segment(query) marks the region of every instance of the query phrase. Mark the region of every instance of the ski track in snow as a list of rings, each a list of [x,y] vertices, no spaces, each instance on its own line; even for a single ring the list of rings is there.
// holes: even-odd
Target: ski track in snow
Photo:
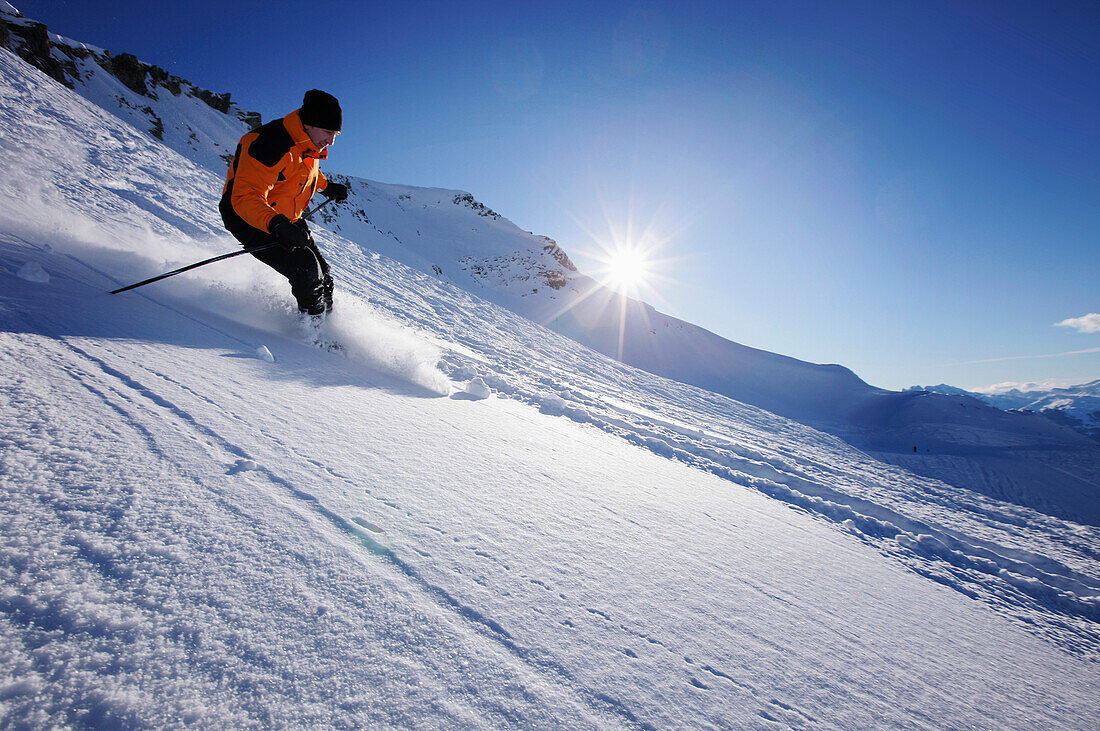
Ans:
[[[338,280],[342,355],[320,352],[299,341],[287,313],[285,286],[257,264],[213,268],[112,298],[104,290],[234,246],[216,219],[220,178],[175,155],[1,53],[2,156],[24,161],[0,178],[11,207],[0,215],[1,432],[0,571],[0,713],[33,725],[404,726],[666,727],[687,725],[838,726],[835,709],[849,709],[845,725],[907,726],[1056,724],[1097,708],[1082,702],[1100,675],[1098,531],[937,482],[876,461],[831,436],[732,400],[626,367],[441,281],[317,229]],[[1020,677],[983,679],[981,660],[966,668],[948,641],[925,648],[885,634],[910,600],[945,614],[909,617],[913,637],[933,638],[937,621],[954,622],[959,594],[979,600],[955,628],[992,664],[998,650],[974,639],[1004,616],[1017,626],[1012,647],[1049,649],[1053,677],[1080,676],[1054,687],[1021,655]],[[443,375],[456,385],[480,379],[496,396],[480,403],[438,397]],[[683,565],[641,562],[645,551],[666,552]],[[471,485],[444,468],[464,458]],[[637,470],[628,486],[615,483],[612,470]],[[875,594],[880,574],[899,595]],[[849,622],[841,612],[858,606],[867,615]],[[927,591],[920,576],[953,591]],[[501,443],[478,444],[482,427]],[[877,574],[861,575],[877,552]],[[816,596],[816,580],[836,595]],[[255,356],[265,346],[276,362]]]
[[[435,598],[439,604],[463,617],[522,659],[528,654],[505,629],[491,619],[484,616],[474,607],[463,604],[444,589],[425,580],[414,566],[399,557],[378,541],[371,533],[382,533],[382,529],[360,518],[346,519],[326,508],[318,498],[264,467],[254,467],[273,484],[281,488],[339,531],[353,539],[374,555],[384,558],[399,570],[426,594]],[[247,459],[247,450],[229,441],[181,408],[159,396],[157,392],[112,367],[105,362],[69,343],[70,350],[91,363],[104,373],[115,378],[125,387],[169,413],[182,423],[183,428],[190,428],[232,456]],[[291,460],[307,462],[338,477],[323,465],[301,455],[288,445],[275,441],[273,446],[288,453]],[[637,720],[615,700],[603,697],[595,697],[589,700],[594,704],[601,703],[632,721]],[[172,380],[164,374],[150,371],[150,375],[158,377],[170,385],[182,388],[216,410],[221,410],[217,404]],[[573,681],[565,668],[555,666],[554,670],[568,681]],[[121,394],[117,388],[113,392]]]
[[[205,448],[199,459],[218,459],[218,450],[231,457],[242,457],[246,452],[156,392],[79,347],[69,345],[70,358],[63,353],[53,353],[77,386],[86,389],[120,417],[124,425],[139,432],[152,454],[173,466],[165,474],[166,481],[178,483],[179,474],[188,475],[191,460],[168,451],[161,445],[178,443],[178,435],[164,436],[164,432],[181,432]],[[78,531],[69,539],[75,546],[75,554],[92,566],[100,579],[114,585],[115,592],[130,588],[126,585],[133,580],[149,581],[126,566],[128,555],[164,554],[169,560],[186,551],[173,545],[161,549],[149,544],[148,536],[125,530],[122,524],[133,514],[135,495],[149,492],[138,487],[113,498],[108,492],[91,491],[96,502],[107,498],[107,506],[90,506],[62,497],[57,506],[61,515],[75,516],[80,523],[97,522],[88,532]],[[25,589],[19,594],[7,594],[1,605],[13,617],[47,635],[54,631],[126,639],[127,630],[148,630],[147,622],[133,616],[103,618],[82,616],[83,606],[55,606],[59,603],[70,604],[65,598],[53,598],[51,607],[22,604],[20,594],[42,597],[43,591]],[[375,555],[394,557],[363,531],[327,509],[313,496],[262,466],[257,472],[296,500],[297,504],[369,549]],[[127,699],[78,699],[75,708],[90,707],[92,725],[130,724]],[[211,488],[211,480],[195,477],[191,488],[203,492],[214,491],[219,507],[246,525],[255,520],[226,489]],[[444,590],[425,584],[422,588],[443,599],[470,621],[481,621],[477,611],[455,602]],[[264,719],[262,695],[247,709],[251,718]],[[180,710],[180,718],[197,721],[203,716],[198,708]],[[141,596],[154,593],[139,588],[133,601],[139,605],[149,603]],[[248,654],[263,652],[263,642],[240,650]],[[150,577],[158,578],[162,573],[159,567],[144,566]],[[394,560],[412,578],[417,578],[415,571]],[[218,648],[218,653],[237,654],[235,648]],[[34,343],[37,350],[49,350],[49,344]],[[177,697],[181,689],[173,688],[165,691]],[[95,537],[97,530],[106,532],[106,538]],[[143,722],[156,722],[155,718],[144,717]]]
[[[544,413],[557,415],[607,431],[656,454],[689,464],[739,484],[744,484],[843,527],[937,582],[995,604],[1055,641],[1095,658],[1100,639],[1100,579],[1096,575],[1096,529],[1074,524],[907,473],[871,460],[839,440],[714,394],[629,369],[545,331],[537,334],[499,329],[499,317],[457,314],[477,310],[471,305],[450,309],[452,321],[442,328],[437,324],[440,307],[428,305],[410,316],[410,299],[378,283],[379,272],[353,283],[361,291],[381,290],[371,301],[380,307],[393,302],[389,314],[445,338],[447,332],[463,334],[459,343],[484,355],[478,362],[453,352],[444,357],[443,365],[457,381],[478,373],[497,393],[536,406]],[[538,360],[523,359],[522,350],[531,339],[548,341],[544,352],[566,354],[555,365],[563,371],[543,371]],[[815,451],[749,448],[740,443],[769,444],[768,434],[785,433],[799,436],[799,443],[812,445]],[[421,297],[465,297],[421,275]],[[620,400],[645,405],[641,413],[616,406]]]
[[[530,656],[530,652],[515,642],[513,638],[503,627],[474,608],[459,601],[444,588],[433,584],[423,578],[417,568],[395,554],[374,536],[384,530],[361,518],[347,519],[326,508],[318,498],[263,466],[250,468],[262,474],[273,484],[280,487],[325,521],[360,544],[371,554],[385,559],[406,576],[427,595],[435,598],[441,606],[457,613],[518,657],[544,670],[550,670],[573,686],[578,694],[584,695],[584,690],[575,684],[566,668],[538,661]],[[159,395],[157,391],[142,384],[98,358],[69,343],[71,350],[123,385],[167,412],[233,457],[247,460],[248,451],[229,441],[184,410]],[[295,462],[306,462],[345,483],[348,479],[317,462],[296,452],[293,447],[264,434],[276,450],[284,452]],[[159,372],[148,370],[149,375],[185,392],[229,419],[239,421],[213,401]],[[601,710],[614,712],[633,722],[638,721],[619,701],[595,693],[587,699],[589,704]],[[491,558],[488,554],[478,552],[482,557]]]

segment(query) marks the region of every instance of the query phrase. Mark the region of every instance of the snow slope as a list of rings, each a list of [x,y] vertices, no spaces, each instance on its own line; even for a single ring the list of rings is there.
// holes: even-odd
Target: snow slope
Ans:
[[[726,397],[625,366],[447,283],[322,229],[317,233],[341,282],[329,335],[347,346],[344,356],[306,346],[295,329],[285,285],[261,265],[238,258],[117,297],[105,290],[234,247],[217,222],[219,179],[0,50],[0,282],[0,724],[7,726],[418,727],[905,727],[1092,728],[1100,724],[1100,579],[1096,530],[886,466],[833,437]],[[479,399],[478,379],[494,393]]]

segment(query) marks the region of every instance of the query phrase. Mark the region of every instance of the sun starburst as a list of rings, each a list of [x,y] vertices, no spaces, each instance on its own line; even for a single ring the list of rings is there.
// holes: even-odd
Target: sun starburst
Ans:
[[[621,242],[602,257],[603,270],[599,273],[605,285],[624,294],[633,295],[638,293],[649,285],[652,263],[645,251],[638,247],[625,242]]]

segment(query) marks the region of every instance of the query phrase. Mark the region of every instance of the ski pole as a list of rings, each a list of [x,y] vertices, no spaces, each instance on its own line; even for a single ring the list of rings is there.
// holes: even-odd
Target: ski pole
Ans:
[[[120,288],[111,291],[110,294],[116,294],[140,287],[208,264],[241,255],[266,250],[281,244],[277,240],[263,245],[243,249],[207,259],[182,267],[148,279]],[[309,218],[334,199],[329,198],[311,210],[303,214],[302,218]]]

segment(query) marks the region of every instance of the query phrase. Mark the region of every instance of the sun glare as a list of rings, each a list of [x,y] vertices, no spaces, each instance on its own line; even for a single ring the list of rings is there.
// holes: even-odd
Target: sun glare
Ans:
[[[659,286],[676,282],[669,275],[679,257],[671,258],[661,253],[670,243],[671,239],[658,233],[655,220],[639,227],[628,216],[623,225],[615,225],[608,215],[606,233],[595,231],[577,221],[591,238],[591,250],[577,252],[593,264],[583,266],[591,278],[585,277],[588,282],[582,290],[573,290],[577,295],[565,297],[560,310],[546,318],[543,324],[552,323],[556,330],[558,317],[570,311],[577,311],[585,320],[618,325],[618,356],[621,360],[627,337],[639,331],[637,325],[654,334],[656,330],[649,325],[649,315],[655,305],[671,308],[658,290]],[[628,328],[628,319],[635,323]]]
[[[613,288],[625,293],[629,291],[637,292],[646,283],[650,263],[643,252],[636,248],[622,246],[609,253],[606,261],[607,283]]]
[[[669,276],[680,257],[669,258],[663,251],[670,245],[671,238],[660,233],[656,220],[640,225],[628,215],[617,220],[605,212],[607,230],[597,231],[575,219],[590,238],[590,249],[578,251],[588,283],[580,290],[572,290],[577,295],[563,297],[559,311],[549,316],[544,323],[557,322],[558,317],[572,310],[582,313],[590,319],[600,306],[617,310],[613,316],[620,326],[620,351],[624,343],[627,314],[638,312],[646,319],[648,310],[655,306],[672,309],[657,288],[677,282]],[[642,308],[641,302],[650,306]]]

